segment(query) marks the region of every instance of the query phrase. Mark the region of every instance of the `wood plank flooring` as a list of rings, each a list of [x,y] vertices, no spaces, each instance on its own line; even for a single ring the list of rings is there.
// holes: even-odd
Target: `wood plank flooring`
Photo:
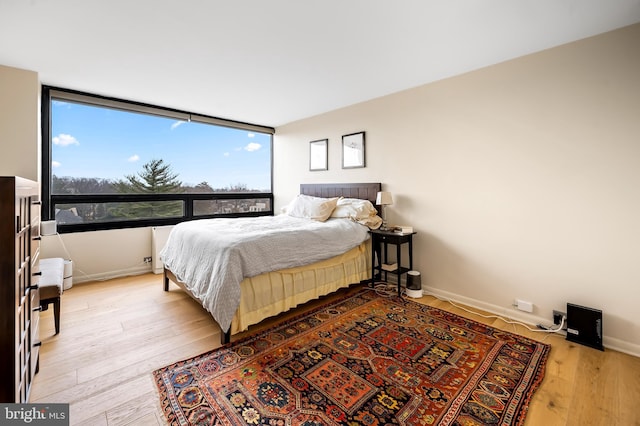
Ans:
[[[162,291],[162,275],[147,274],[99,282],[79,284],[66,291],[62,299],[61,332],[55,337],[52,309],[41,314],[41,347],[40,370],[35,379],[30,402],[69,403],[71,425],[165,425],[151,372],[170,363],[199,354],[219,346],[221,332],[208,313],[173,284],[168,292]],[[496,327],[550,343],[552,347],[544,380],[531,402],[525,425],[625,425],[640,426],[640,358],[609,350],[603,352],[568,342],[559,336],[530,332],[523,327],[473,315],[433,297],[425,296],[419,301]],[[256,328],[268,327],[273,321],[267,321]]]

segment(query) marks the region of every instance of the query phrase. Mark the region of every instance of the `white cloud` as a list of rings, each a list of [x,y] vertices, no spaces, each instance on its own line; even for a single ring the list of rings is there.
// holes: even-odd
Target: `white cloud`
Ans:
[[[230,156],[230,153],[229,152],[225,152],[223,155],[223,156],[228,157]]]
[[[75,145],[79,145],[79,143],[76,138],[71,135],[62,133],[57,136],[53,137],[52,141],[56,145],[62,146]]]
[[[252,143],[254,142],[250,143],[244,147],[245,150],[250,152],[258,150],[262,147],[261,146],[259,143]]]
[[[61,166],[61,163],[57,161],[56,162],[55,160],[51,162],[52,167],[56,168]]]
[[[248,133],[247,137],[248,136],[250,138],[256,137],[255,136],[255,134],[253,133]]]
[[[136,154],[133,155],[126,160],[129,162],[136,162],[141,158]]]
[[[173,130],[180,126],[181,125],[185,123],[185,121],[178,121],[174,122],[171,126],[171,130]]]

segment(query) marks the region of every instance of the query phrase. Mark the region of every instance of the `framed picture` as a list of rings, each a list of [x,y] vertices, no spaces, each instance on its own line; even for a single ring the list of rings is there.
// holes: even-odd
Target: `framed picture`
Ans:
[[[360,168],[365,167],[365,131],[342,136],[342,169],[353,168]]]
[[[309,171],[317,171],[328,170],[328,139],[310,141],[310,163]]]

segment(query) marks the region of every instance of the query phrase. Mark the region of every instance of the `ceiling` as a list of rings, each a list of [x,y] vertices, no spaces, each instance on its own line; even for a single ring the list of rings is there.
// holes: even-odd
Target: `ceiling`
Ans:
[[[462,73],[628,25],[640,22],[640,0],[352,0],[226,0],[0,0],[0,64],[38,72],[41,83],[157,105],[201,114],[275,127],[297,120]]]

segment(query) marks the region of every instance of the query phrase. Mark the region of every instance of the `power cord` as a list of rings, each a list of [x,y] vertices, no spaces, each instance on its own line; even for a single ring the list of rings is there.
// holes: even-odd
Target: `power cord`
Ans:
[[[537,327],[541,330],[536,330],[534,331],[538,331],[557,332],[564,331],[564,327],[566,319],[566,315],[562,315],[561,318],[561,322],[558,328],[552,328],[543,324],[537,324]]]
[[[450,299],[439,297],[431,294],[430,296],[436,299],[450,304],[451,305],[468,313],[479,316],[486,319],[497,319],[507,324],[519,325],[532,332],[538,332],[551,334],[562,332],[565,324],[566,318],[565,314],[562,316],[561,323],[557,328],[551,328],[541,324],[537,324],[537,328],[532,328],[527,324],[520,321],[516,321],[499,315],[489,314],[491,315],[482,314],[466,307],[458,304]],[[383,297],[393,297],[397,296],[397,285],[379,281],[374,283],[373,290],[379,295]]]
[[[397,296],[397,286],[382,281],[374,282],[373,290],[378,295],[382,297],[389,298]]]
[[[510,324],[519,325],[532,332],[553,333],[558,333],[562,331],[567,316],[562,315],[562,320],[560,326],[556,329],[548,328],[540,324],[537,325],[538,328],[532,328],[527,324],[520,321],[517,321],[497,315],[491,314],[492,315],[487,315],[479,313],[458,304],[449,299],[441,298],[433,295],[431,296],[438,300],[446,302],[457,308],[469,313],[479,316],[486,319],[497,319],[505,323]]]
[[[61,236],[57,231],[55,234],[58,240],[58,241],[62,247],[67,259],[73,259],[68,250]],[[77,268],[77,264],[76,263],[73,267],[74,271],[77,271],[83,275],[83,276],[88,277],[88,274],[78,267]]]

